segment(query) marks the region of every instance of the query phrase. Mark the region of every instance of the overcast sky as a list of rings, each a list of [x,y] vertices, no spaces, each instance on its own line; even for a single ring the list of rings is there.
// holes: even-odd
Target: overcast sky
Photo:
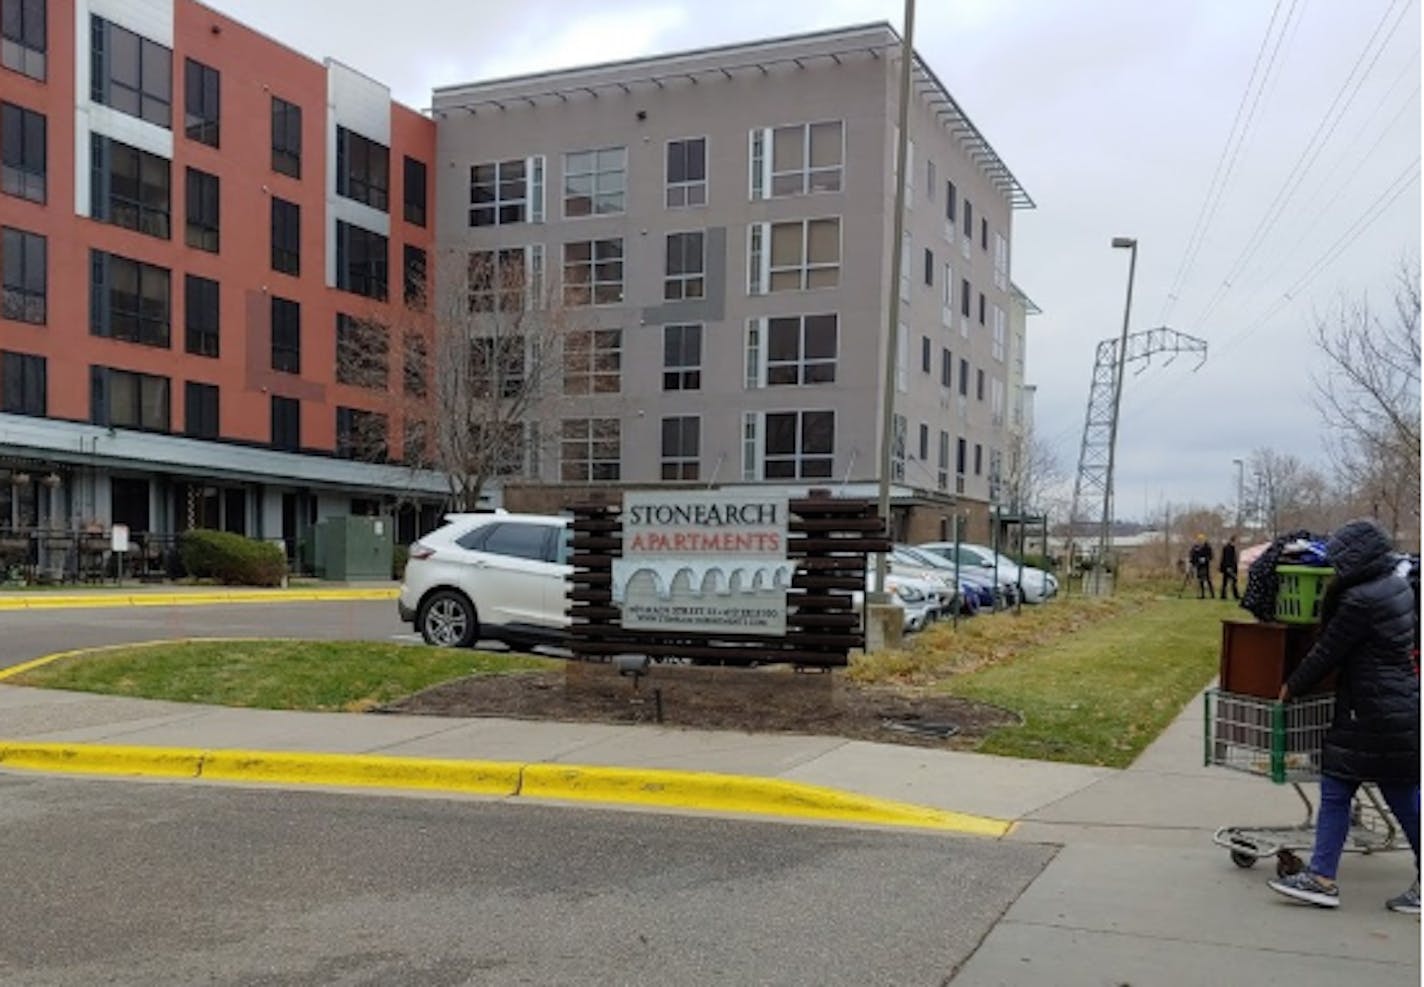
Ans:
[[[1030,321],[1028,382],[1038,384],[1038,432],[1053,445],[1068,476],[1076,470],[1095,344],[1120,332],[1129,256],[1109,243],[1120,234],[1140,241],[1131,329],[1163,325],[1207,339],[1211,355],[1199,371],[1185,358],[1127,378],[1118,449],[1118,517],[1136,519],[1168,502],[1232,505],[1235,497],[1235,459],[1266,446],[1327,466],[1308,376],[1322,367],[1309,342],[1310,325],[1350,295],[1387,307],[1400,258],[1420,255],[1420,0],[922,0],[917,9],[916,46],[1031,194],[1039,207],[1014,216],[1012,277],[1044,311]],[[719,0],[714,5],[692,0],[405,0],[395,5],[367,0],[208,0],[216,7],[314,57],[334,57],[388,84],[399,101],[426,108],[434,86],[880,20],[901,27],[903,4],[894,0]],[[1174,302],[1169,299],[1240,108],[1242,123],[1226,183]],[[1264,46],[1261,70],[1275,56],[1264,88],[1247,86]]]

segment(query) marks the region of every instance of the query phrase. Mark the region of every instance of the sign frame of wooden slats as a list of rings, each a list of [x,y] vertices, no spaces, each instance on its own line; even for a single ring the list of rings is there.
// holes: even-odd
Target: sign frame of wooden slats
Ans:
[[[571,570],[568,580],[569,647],[576,659],[587,661],[607,661],[617,654],[641,654],[654,659],[681,658],[738,665],[781,663],[824,668],[847,666],[851,649],[864,648],[862,617],[854,612],[852,593],[866,588],[867,555],[891,550],[886,527],[875,500],[832,497],[827,491],[811,491],[808,497],[791,499],[787,558],[797,563],[787,598],[787,633],[783,636],[733,632],[710,633],[623,629],[612,596],[612,561],[621,555],[621,506],[617,503],[586,503],[570,506],[572,539]]]

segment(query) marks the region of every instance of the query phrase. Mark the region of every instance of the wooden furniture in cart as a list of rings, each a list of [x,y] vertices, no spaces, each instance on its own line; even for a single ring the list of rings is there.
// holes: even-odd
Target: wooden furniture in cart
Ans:
[[[1229,621],[1223,621],[1220,663],[1220,689],[1225,692],[1271,699],[1276,699],[1282,685],[1295,670],[1308,653],[1319,633],[1319,624]],[[1330,675],[1313,689],[1311,695],[1333,691],[1334,676]]]

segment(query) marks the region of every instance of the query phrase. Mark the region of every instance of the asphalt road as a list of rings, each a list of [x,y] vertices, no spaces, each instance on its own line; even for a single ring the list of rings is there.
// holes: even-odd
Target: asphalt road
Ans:
[[[299,637],[319,639],[374,640],[398,639],[416,641],[409,626],[398,621],[395,600],[335,601],[299,604],[235,604],[208,606],[127,607],[18,611],[0,611],[0,668],[57,651],[100,645],[188,637]]]
[[[900,833],[457,800],[318,793],[0,773],[0,915],[0,983],[17,986],[190,985],[565,984],[943,984],[1054,852],[1042,846]]]

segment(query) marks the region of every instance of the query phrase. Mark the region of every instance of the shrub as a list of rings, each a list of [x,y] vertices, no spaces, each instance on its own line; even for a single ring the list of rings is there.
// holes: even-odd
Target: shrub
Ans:
[[[180,538],[180,555],[184,568],[191,577],[212,579],[228,585],[279,586],[286,571],[286,561],[282,549],[277,545],[222,531],[195,529],[182,534]]]
[[[397,580],[403,579],[404,572],[409,556],[409,546],[398,544],[393,547],[392,556],[392,579]]]

